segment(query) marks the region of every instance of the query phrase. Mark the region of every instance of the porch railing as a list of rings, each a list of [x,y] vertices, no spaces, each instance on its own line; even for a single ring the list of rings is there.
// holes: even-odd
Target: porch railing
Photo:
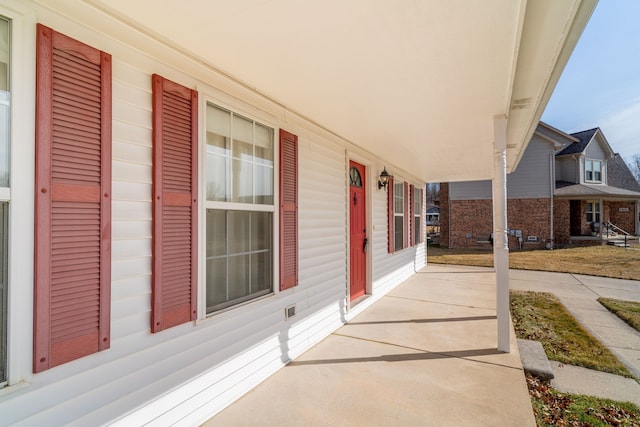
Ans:
[[[624,243],[626,248],[627,246],[627,237],[631,234],[626,231],[622,229],[614,224],[610,222],[609,221],[606,225],[606,237],[609,238],[609,234],[610,230],[614,231],[618,234],[623,234],[624,236]]]

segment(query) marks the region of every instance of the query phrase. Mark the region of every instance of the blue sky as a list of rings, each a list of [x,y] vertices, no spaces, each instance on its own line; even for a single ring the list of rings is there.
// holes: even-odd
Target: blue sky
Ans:
[[[620,153],[625,160],[629,160],[634,154],[640,154],[640,0],[600,0],[571,57],[558,83],[542,117],[543,121],[567,133],[600,127],[614,151]]]

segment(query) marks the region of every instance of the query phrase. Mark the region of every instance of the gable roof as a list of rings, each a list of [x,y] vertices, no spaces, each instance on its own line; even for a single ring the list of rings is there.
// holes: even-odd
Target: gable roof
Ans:
[[[607,174],[608,184],[612,186],[636,192],[640,192],[640,184],[632,174],[624,160],[619,154],[615,154],[607,163]]]
[[[574,143],[579,141],[579,139],[560,130],[542,121],[541,120],[536,128],[535,134],[549,143],[553,145],[554,150],[558,150],[567,145],[570,145]]]
[[[600,129],[598,127],[580,132],[572,133],[571,135],[579,140],[568,146],[560,152],[555,155],[560,156],[569,154],[582,153],[586,148],[589,143],[593,138],[595,134]]]

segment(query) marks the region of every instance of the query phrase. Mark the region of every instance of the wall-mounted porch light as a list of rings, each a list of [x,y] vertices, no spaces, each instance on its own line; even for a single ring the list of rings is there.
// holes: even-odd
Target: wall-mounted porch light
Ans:
[[[389,174],[386,170],[386,166],[385,166],[379,176],[378,183],[378,189],[384,188],[386,189],[390,175]]]

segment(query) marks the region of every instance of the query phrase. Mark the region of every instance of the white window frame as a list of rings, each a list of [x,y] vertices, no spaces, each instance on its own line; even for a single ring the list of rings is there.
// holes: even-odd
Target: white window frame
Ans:
[[[601,160],[591,159],[585,159],[585,172],[584,176],[585,182],[594,182],[601,183],[602,181],[603,162]],[[595,173],[600,174],[599,179],[596,179]],[[597,172],[595,167],[596,163],[599,167]],[[591,174],[591,178],[589,178],[589,174]]]
[[[205,320],[231,310],[237,310],[278,293],[279,273],[279,226],[279,192],[279,146],[278,142],[279,128],[270,121],[268,117],[254,113],[247,113],[248,108],[231,97],[218,93],[213,89],[207,87],[197,91],[202,95],[199,109],[200,135],[198,163],[199,167],[200,205],[198,222],[200,233],[198,279],[199,286],[198,291],[198,319]],[[229,211],[272,212],[272,277],[271,290],[264,295],[257,296],[207,313],[206,252],[206,213],[208,209]],[[207,144],[207,109],[209,105],[221,108],[243,118],[273,129],[273,201],[271,205],[262,204],[216,201],[207,201],[206,182],[207,172],[206,168]]]
[[[406,249],[409,245],[405,245],[405,241],[407,241],[408,225],[405,220],[405,212],[407,212],[407,207],[408,201],[406,200],[404,188],[406,182],[399,178],[396,182],[394,179],[394,195],[393,207],[394,223],[394,251]],[[402,241],[400,246],[399,246],[396,238],[397,234],[397,225],[396,218],[401,216],[403,225],[402,236]],[[400,186],[402,190],[401,190],[400,194],[402,198],[402,206],[403,210],[400,213],[396,211],[396,200],[398,197],[398,193],[396,190],[397,186]]]
[[[425,222],[422,217],[422,212],[423,198],[422,187],[419,185],[415,185],[413,191],[412,200],[414,213],[413,224],[413,236],[409,236],[414,239],[414,245],[420,245],[420,238],[423,234],[423,222]],[[419,199],[420,203],[416,204]],[[416,221],[419,220],[419,223]],[[418,226],[415,225],[418,223]]]
[[[36,18],[31,6],[21,1],[7,0],[0,7],[0,15],[11,20],[11,62],[9,71],[11,78],[10,157],[9,187],[0,188],[0,200],[9,202],[8,249],[8,276],[7,355],[7,376],[6,387],[0,389],[0,396],[11,392],[32,378],[33,330],[33,287],[25,286],[14,286],[13,284],[33,283],[34,243],[34,199],[35,165],[33,160],[35,155],[35,100],[36,96],[33,76],[35,76],[36,38],[35,28]]]
[[[0,104],[8,107],[9,111],[8,122],[9,128],[7,145],[8,153],[8,186],[0,186],[0,203],[6,203],[8,211],[11,209],[11,189],[10,191],[12,164],[11,160],[12,148],[12,142],[13,114],[11,101],[12,91],[12,54],[13,24],[12,19],[3,15],[2,20],[6,20],[8,24],[9,42],[7,64],[7,69],[9,84],[9,101],[0,100]],[[8,313],[9,306],[8,299],[9,291],[8,272],[6,272],[7,277],[2,290],[2,297],[0,300],[0,312],[3,317],[0,322],[4,329],[0,331],[0,351],[4,351],[5,357],[4,362],[0,357],[0,363],[4,364],[0,368],[5,374],[5,378],[0,377],[0,388],[6,385],[8,381],[8,350],[9,346],[8,333],[8,322],[9,318]],[[7,235],[0,238],[0,244],[9,248],[8,241],[10,233],[10,228],[7,224],[6,229]],[[5,268],[9,268],[8,257],[8,253],[4,253],[4,259],[0,259]],[[11,213],[7,211],[7,220],[11,221]],[[1,281],[5,278],[0,278]]]
[[[587,222],[592,223],[596,222],[600,223],[601,214],[600,209],[600,203],[597,201],[587,201],[585,209],[586,213],[586,218]],[[589,216],[591,216],[591,221],[589,220]]]

